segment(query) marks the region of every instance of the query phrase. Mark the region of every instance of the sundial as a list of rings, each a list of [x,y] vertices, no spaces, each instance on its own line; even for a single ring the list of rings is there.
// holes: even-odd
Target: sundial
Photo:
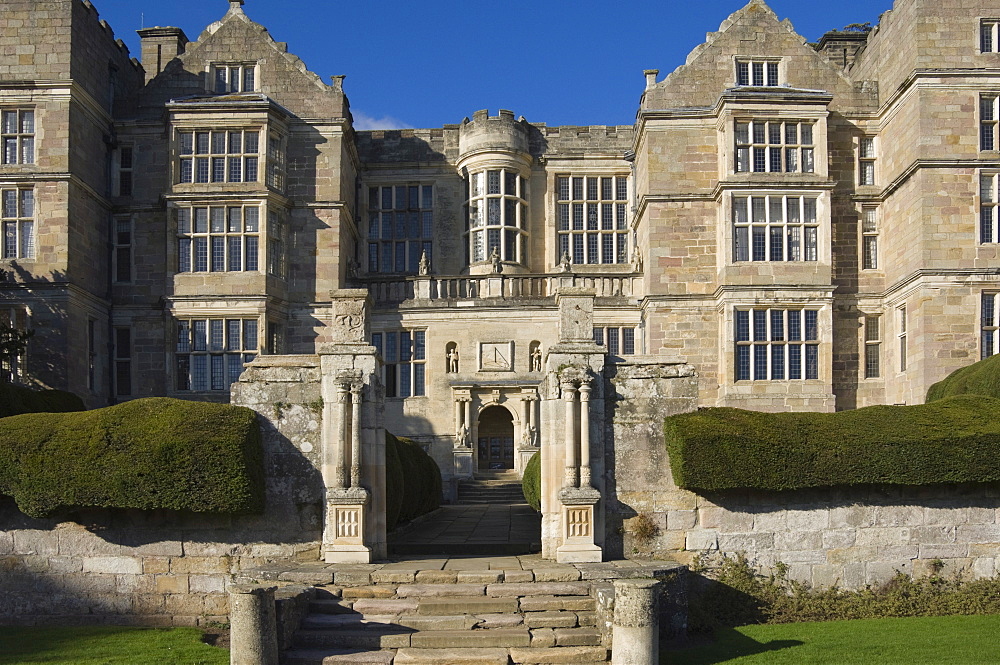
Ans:
[[[505,342],[501,343],[481,343],[480,348],[480,371],[510,371],[512,368],[512,356],[513,346],[512,342]]]

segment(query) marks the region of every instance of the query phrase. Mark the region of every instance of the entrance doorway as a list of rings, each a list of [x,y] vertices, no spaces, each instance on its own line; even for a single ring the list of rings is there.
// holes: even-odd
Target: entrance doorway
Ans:
[[[514,469],[514,432],[513,417],[508,410],[500,406],[493,406],[486,409],[480,414],[478,426],[478,467],[479,471]]]

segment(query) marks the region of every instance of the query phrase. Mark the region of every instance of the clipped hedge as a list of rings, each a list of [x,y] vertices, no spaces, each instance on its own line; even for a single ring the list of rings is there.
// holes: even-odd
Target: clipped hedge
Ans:
[[[931,402],[955,395],[972,394],[1000,398],[1000,355],[994,355],[971,365],[958,369],[942,380],[930,386],[927,393],[926,402]]]
[[[541,512],[540,503],[540,479],[541,465],[540,452],[534,453],[525,467],[522,479],[522,493],[527,503],[537,512]]]
[[[775,491],[817,487],[869,484],[906,485],[1000,481],[1000,399],[965,394],[918,406],[877,406],[835,413],[766,413],[729,408],[710,408],[666,418],[663,426],[675,484],[685,489],[720,490],[749,488]]]
[[[397,437],[386,431],[387,530],[392,530],[399,522],[405,522],[437,509],[440,505],[442,494],[442,483],[440,470],[436,462],[415,442],[408,438]],[[395,521],[392,518],[393,505],[398,506]],[[396,469],[389,467],[398,464]]]
[[[33,390],[26,387],[0,382],[0,418],[29,413],[52,413],[81,411],[85,410],[85,406],[81,398],[73,393],[56,390]]]
[[[5,419],[0,427],[0,494],[12,495],[21,511],[33,517],[45,517],[60,509],[88,507],[163,509],[226,513],[259,512],[263,506],[264,485],[260,431],[255,412],[247,408],[166,398],[145,398],[101,409],[76,413],[23,414]]]

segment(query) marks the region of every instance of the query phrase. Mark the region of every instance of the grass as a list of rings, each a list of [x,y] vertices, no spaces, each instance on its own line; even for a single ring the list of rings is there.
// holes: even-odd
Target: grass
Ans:
[[[1000,663],[1000,615],[916,617],[747,626],[716,630],[716,640],[711,644],[687,649],[661,650],[661,664],[694,665],[878,665],[975,665]]]
[[[26,665],[30,664],[61,665],[227,665],[230,661],[229,651],[206,644],[201,641],[202,631],[196,628],[174,628],[166,629],[114,626],[78,626],[74,627],[0,627],[0,665]]]

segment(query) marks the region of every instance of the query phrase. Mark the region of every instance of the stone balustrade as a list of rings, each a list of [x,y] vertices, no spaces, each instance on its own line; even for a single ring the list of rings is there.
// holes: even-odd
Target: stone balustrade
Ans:
[[[479,300],[495,298],[513,299],[517,298],[536,299],[553,297],[558,289],[566,287],[580,287],[592,289],[598,298],[625,298],[638,297],[642,292],[642,276],[630,274],[610,275],[585,275],[558,273],[546,275],[421,276],[380,278],[376,277],[363,279],[376,306],[384,304],[398,304],[408,300],[421,301],[456,300]]]

